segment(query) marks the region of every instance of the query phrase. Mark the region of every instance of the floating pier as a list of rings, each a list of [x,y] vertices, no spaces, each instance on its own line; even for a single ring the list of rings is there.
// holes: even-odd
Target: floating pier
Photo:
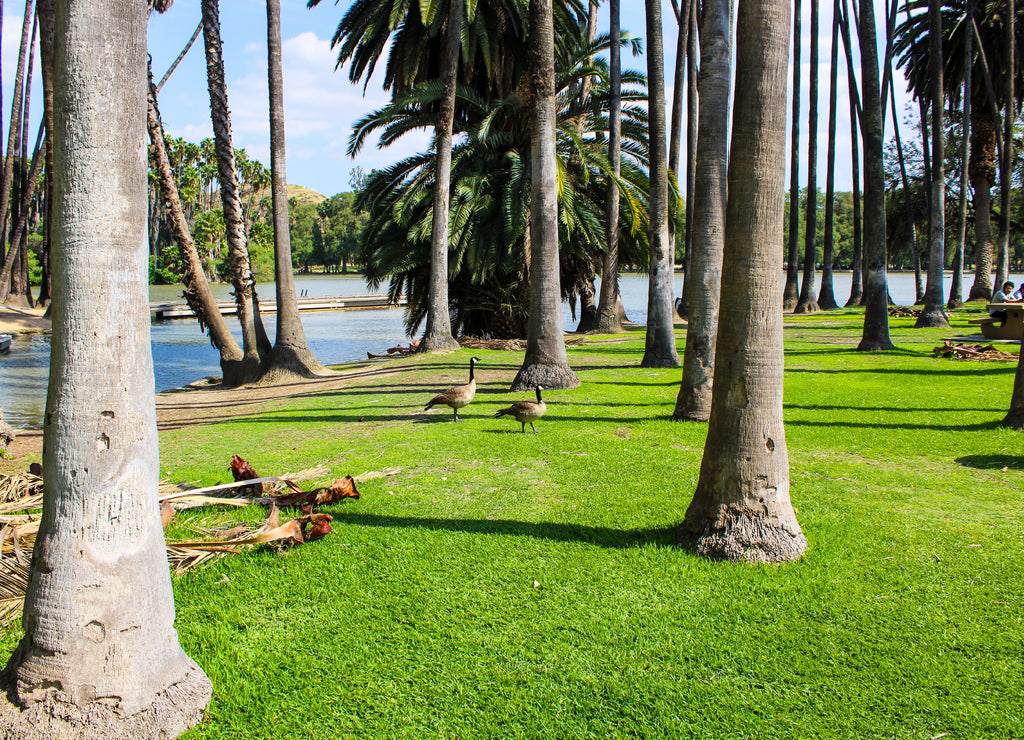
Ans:
[[[407,305],[404,296],[396,303],[390,303],[386,295],[360,295],[358,296],[311,297],[297,298],[299,311],[326,311],[391,308]],[[179,301],[150,303],[150,309],[153,319],[159,321],[165,320],[194,318],[194,314],[185,301]],[[234,315],[238,311],[234,301],[222,301],[217,304],[222,315]],[[259,304],[261,313],[276,313],[276,300],[261,300]]]

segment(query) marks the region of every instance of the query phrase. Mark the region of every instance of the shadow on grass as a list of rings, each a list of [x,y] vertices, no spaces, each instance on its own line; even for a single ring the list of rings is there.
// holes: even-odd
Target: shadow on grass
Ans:
[[[1002,470],[1006,469],[1017,470],[1024,470],[1024,457],[1009,455],[970,455],[954,459],[954,461],[963,466],[984,470]]]
[[[1001,420],[995,420],[990,422],[969,424],[926,424],[904,423],[875,423],[826,420],[817,421],[801,420],[786,420],[786,426],[835,427],[875,429],[927,430],[944,432],[953,431],[988,431],[1002,428]]]
[[[630,530],[547,522],[523,522],[511,520],[418,518],[367,514],[346,514],[335,517],[335,523],[360,526],[399,529],[422,529],[438,531],[515,536],[572,543],[591,544],[605,548],[625,549],[649,544],[666,547],[675,546],[675,527]]]

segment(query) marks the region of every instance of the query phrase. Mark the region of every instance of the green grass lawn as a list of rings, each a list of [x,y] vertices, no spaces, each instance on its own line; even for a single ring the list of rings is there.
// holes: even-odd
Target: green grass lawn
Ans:
[[[176,481],[224,482],[231,454],[244,456],[265,476],[327,464],[331,477],[397,467],[400,473],[361,484],[362,500],[326,508],[336,526],[325,539],[282,553],[268,549],[235,556],[175,580],[179,637],[215,683],[207,720],[185,738],[937,738],[1024,738],[1024,436],[998,426],[1008,407],[1016,363],[975,363],[933,358],[931,350],[943,337],[967,332],[968,311],[956,313],[953,330],[913,330],[913,319],[891,319],[896,352],[857,353],[863,312],[844,311],[786,320],[786,420],[794,507],[810,545],[803,560],[788,565],[756,566],[703,560],[674,546],[673,527],[681,521],[696,483],[707,426],[670,421],[681,370],[642,370],[643,334],[596,338],[568,352],[582,386],[544,394],[550,408],[533,435],[492,412],[519,397],[506,391],[522,353],[480,351],[391,361],[379,378],[270,405],[256,416],[161,433],[162,472]],[[432,393],[466,377],[470,355],[479,356],[477,398],[453,425],[450,410],[420,412]]]

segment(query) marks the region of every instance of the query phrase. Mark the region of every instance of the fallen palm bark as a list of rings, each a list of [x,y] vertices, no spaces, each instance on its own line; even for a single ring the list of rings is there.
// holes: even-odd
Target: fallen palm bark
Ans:
[[[996,348],[992,345],[956,343],[946,340],[943,345],[934,348],[933,353],[939,357],[953,359],[983,361],[1016,361],[1020,358],[1017,354],[1003,351]]]

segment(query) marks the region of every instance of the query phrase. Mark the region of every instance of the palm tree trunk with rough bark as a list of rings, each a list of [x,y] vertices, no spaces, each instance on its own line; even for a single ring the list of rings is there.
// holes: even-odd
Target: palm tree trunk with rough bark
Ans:
[[[1015,93],[1015,74],[1004,74],[1005,89],[1003,93],[1005,105],[1002,118],[1004,127],[1003,135],[1002,156],[1000,160],[1000,206],[999,225],[996,246],[996,275],[994,285],[999,286],[1009,279],[1010,257],[1010,233],[1013,154],[1013,126],[1017,116],[1017,97]],[[1015,70],[1015,0],[1006,0],[1005,25],[1004,63],[1006,69]]]
[[[862,305],[864,296],[863,253],[861,206],[861,181],[859,143],[861,135],[859,121],[859,103],[852,51],[849,15],[844,8],[840,22],[840,29],[846,61],[851,129],[851,161],[853,192],[853,242],[851,288],[851,294],[845,305],[847,307]]]
[[[778,275],[782,265],[779,245],[783,230],[786,118],[786,86],[789,7],[786,0],[739,0],[736,41],[736,94],[728,178],[728,198],[722,279],[722,313],[733,318],[720,325],[715,364],[714,398],[697,487],[677,534],[680,544],[710,558],[763,562],[789,561],[799,558],[808,546],[791,506],[789,466],[783,419],[783,346],[781,297],[778,291]]]
[[[672,297],[674,261],[670,248],[668,220],[668,155],[666,141],[665,118],[664,59],[662,41],[661,0],[646,0],[647,50],[649,102],[649,153],[650,159],[649,220],[650,277],[649,282],[647,326],[644,357],[641,362],[641,367],[678,367],[680,363],[675,344]]]
[[[176,737],[201,719],[212,692],[208,677],[183,651],[174,628],[174,602],[158,506],[159,463],[147,290],[145,98],[146,94],[146,6],[133,0],[62,0],[57,3],[54,70],[55,266],[51,365],[44,433],[43,511],[23,613],[24,636],[5,670],[9,684],[0,711],[0,736],[14,740],[66,737],[136,739]]]
[[[598,306],[598,318],[597,333],[618,333],[623,330],[618,307],[618,245],[619,193],[615,182],[610,182],[608,188],[608,202],[605,228],[607,248],[604,260]],[[610,89],[609,94],[609,161],[615,178],[619,177],[621,165],[621,72],[619,0],[609,0],[610,31],[609,58]]]
[[[266,382],[277,382],[294,376],[314,377],[327,372],[308,347],[299,311],[293,276],[288,211],[283,94],[283,80],[279,0],[266,0],[267,20],[268,76],[270,120],[271,183],[275,253],[275,276],[277,307],[277,324],[274,348],[267,362],[267,371],[262,380]]]
[[[219,0],[201,0],[210,106],[221,198],[228,246],[229,276],[233,286],[237,313],[241,327],[243,356],[236,370],[235,384],[249,383],[259,378],[261,361],[257,344],[251,299],[253,281],[241,212],[226,86],[224,74],[219,17]]]
[[[448,285],[449,198],[452,152],[452,135],[464,0],[450,0],[442,75],[443,95],[435,129],[436,167],[431,247],[430,282],[425,333],[420,346],[423,351],[447,351],[459,348],[459,344],[452,335],[449,308]]]
[[[973,195],[972,201],[974,213],[975,258],[974,281],[968,295],[968,301],[990,301],[993,294],[992,289],[993,247],[991,227],[991,188],[995,178],[996,142],[998,135],[998,126],[990,111],[985,95],[981,94],[972,101],[971,109],[970,158],[968,169]]]
[[[730,0],[704,0],[700,28],[701,59],[699,85],[700,106],[694,203],[694,232],[690,278],[690,302],[681,386],[677,397],[673,418],[677,420],[707,421],[711,411],[715,353],[718,328],[727,185],[728,146],[726,137],[720,136],[722,121],[728,120],[732,61],[732,4]]]
[[[817,302],[821,310],[835,310],[838,306],[835,299],[833,271],[834,253],[834,227],[835,193],[834,183],[835,167],[835,143],[837,120],[838,47],[839,27],[839,0],[833,0],[833,20],[831,44],[829,102],[829,117],[828,121],[826,186],[824,224],[823,265],[822,281]]]
[[[929,255],[924,307],[915,324],[916,328],[949,326],[944,307],[944,291],[943,286],[945,251],[945,184],[944,109],[945,95],[943,79],[941,0],[929,0],[929,57],[931,92],[931,107],[932,157],[930,187]]]
[[[553,0],[530,0],[529,9],[531,130],[530,255],[530,305],[527,346],[523,363],[510,387],[512,391],[532,390],[537,384],[546,389],[569,389],[578,387],[580,380],[569,366],[562,325],[559,279],[556,131]]]
[[[807,188],[807,200],[805,218],[805,234],[803,276],[800,296],[797,305],[794,309],[794,313],[813,313],[819,310],[815,297],[815,278],[817,239],[817,178],[818,76],[818,50],[819,0],[810,0],[811,6],[810,57],[808,135]]]
[[[864,145],[864,220],[863,231],[866,278],[864,328],[858,349],[866,351],[881,351],[895,348],[889,337],[888,314],[887,260],[885,207],[883,140],[883,129],[874,9],[871,3],[863,3],[860,8],[859,28],[862,76],[862,107],[864,115],[861,126]]]
[[[952,268],[951,284],[948,303],[948,309],[960,308],[963,304],[962,283],[966,242],[968,210],[968,172],[971,112],[972,65],[965,65],[963,86],[962,117],[962,129],[961,134],[962,142],[960,176],[960,188],[958,208],[959,217],[957,235],[957,243]],[[969,59],[973,58],[973,34],[968,34],[965,40],[965,58]],[[968,18],[973,17],[973,2],[968,0],[964,16]]]

